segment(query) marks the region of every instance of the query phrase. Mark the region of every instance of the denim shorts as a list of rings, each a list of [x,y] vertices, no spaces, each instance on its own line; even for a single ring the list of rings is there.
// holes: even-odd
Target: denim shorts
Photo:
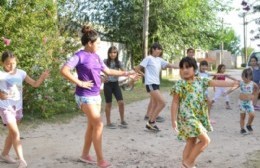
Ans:
[[[101,97],[100,95],[94,96],[86,96],[88,97],[84,96],[81,96],[75,95],[75,99],[77,104],[80,109],[81,107],[81,105],[84,104],[101,104]]]

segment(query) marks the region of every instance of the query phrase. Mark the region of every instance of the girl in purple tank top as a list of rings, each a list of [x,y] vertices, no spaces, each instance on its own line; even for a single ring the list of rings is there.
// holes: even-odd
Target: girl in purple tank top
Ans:
[[[134,72],[121,71],[109,69],[107,67],[96,53],[100,42],[99,34],[88,26],[83,26],[82,31],[83,34],[81,38],[82,45],[84,46],[84,49],[78,52],[73,56],[64,65],[61,70],[61,74],[72,83],[76,84],[76,88],[75,97],[77,103],[80,109],[85,113],[88,120],[88,126],[86,131],[84,145],[82,153],[79,159],[83,162],[90,164],[97,164],[97,166],[103,168],[109,167],[112,165],[104,159],[102,149],[102,139],[103,125],[100,113],[101,107],[100,89],[101,81],[101,71],[107,75],[118,76],[126,76],[130,75],[137,76]],[[93,141],[93,143],[97,158],[97,161],[93,160],[89,153]],[[78,77],[76,77],[71,73],[71,69],[74,69],[75,67]]]

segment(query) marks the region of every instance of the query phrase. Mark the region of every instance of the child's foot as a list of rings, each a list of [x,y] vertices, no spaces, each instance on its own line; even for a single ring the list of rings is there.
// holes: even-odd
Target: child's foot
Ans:
[[[104,160],[97,164],[98,167],[103,168],[107,168],[111,166],[112,165],[108,162]]]
[[[27,168],[27,164],[26,161],[22,160],[21,161],[20,159],[18,168]]]
[[[110,129],[116,129],[117,128],[115,124],[113,123],[109,123],[111,124],[107,124],[106,127]]]
[[[0,157],[0,161],[1,160],[7,163],[12,164],[18,163],[16,162],[18,161],[14,159],[8,155],[3,156],[1,153]]]
[[[148,121],[146,125],[146,128],[149,130],[156,131],[156,132],[161,130],[155,125],[155,122],[152,122]]]
[[[127,128],[128,127],[128,123],[124,121],[122,121],[119,126],[119,127],[123,128]]]
[[[94,160],[92,158],[89,154],[88,156],[84,157],[81,156],[79,159],[81,161],[88,164],[94,164],[98,163]]]
[[[191,166],[190,164],[190,166],[185,163],[182,163],[182,168],[197,168],[195,166]]]
[[[243,135],[247,135],[247,132],[243,127],[240,131],[241,134]]]
[[[231,110],[232,108],[231,109],[230,105],[226,105],[226,109],[227,109]]]
[[[246,127],[249,132],[253,132],[252,126],[251,125],[247,125]]]
[[[216,121],[211,119],[210,120],[211,125],[212,124],[216,124]]]

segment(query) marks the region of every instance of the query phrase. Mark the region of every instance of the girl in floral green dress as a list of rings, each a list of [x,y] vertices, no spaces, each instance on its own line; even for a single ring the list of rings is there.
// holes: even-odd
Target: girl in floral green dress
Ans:
[[[199,78],[195,77],[195,69],[197,69],[196,61],[192,58],[186,57],[181,60],[179,65],[180,69],[180,74],[182,77],[182,79],[176,82],[173,87],[171,92],[173,96],[171,111],[172,115],[172,124],[173,128],[178,134],[178,139],[182,140],[186,140],[186,145],[183,152],[182,168],[195,168],[195,161],[201,152],[207,147],[210,142],[210,139],[206,132],[213,131],[209,121],[208,112],[206,91],[209,86],[228,87],[233,87],[239,84],[237,81],[226,81],[212,80],[205,78]]]

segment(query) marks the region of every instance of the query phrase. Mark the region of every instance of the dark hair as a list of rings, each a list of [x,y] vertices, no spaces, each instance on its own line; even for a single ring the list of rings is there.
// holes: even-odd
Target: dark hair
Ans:
[[[253,72],[251,68],[247,68],[242,71],[242,76],[241,74],[242,78],[243,78],[243,77],[250,80],[253,80]]]
[[[200,62],[200,67],[203,66],[208,66],[208,62],[205,60],[204,60]]]
[[[84,25],[82,28],[81,32],[83,33],[82,37],[81,38],[81,42],[84,47],[88,42],[89,42],[93,43],[97,40],[99,36],[97,32],[89,26],[88,25]]]
[[[118,51],[116,47],[115,46],[111,46],[108,50],[107,56],[108,55],[106,63],[107,66],[110,67],[111,61],[111,59],[109,55],[112,51],[116,51],[117,53],[116,57],[114,61],[115,61],[115,66],[116,68],[120,68],[120,61],[118,59]]]
[[[187,50],[187,54],[190,50],[191,51],[195,52],[196,51],[192,48],[188,48]]]
[[[219,64],[217,68],[217,73],[220,73],[221,69],[226,66],[223,64]]]
[[[188,68],[193,67],[195,72],[195,69],[196,71],[198,67],[197,66],[196,60],[193,58],[187,57],[183,57],[185,58],[182,58],[179,64],[179,68],[182,69],[185,67]]]
[[[15,58],[14,54],[10,51],[7,51],[3,52],[1,60],[3,62],[8,58]]]
[[[163,50],[162,46],[160,46],[162,45],[157,42],[156,42],[154,43],[153,43],[149,50],[149,54],[153,54],[152,53],[153,50],[158,49]],[[162,52],[160,56],[162,56],[162,53],[164,52]]]
[[[258,58],[257,57],[253,55],[253,56],[250,57],[250,62],[253,57],[256,61],[257,62],[258,62]]]

